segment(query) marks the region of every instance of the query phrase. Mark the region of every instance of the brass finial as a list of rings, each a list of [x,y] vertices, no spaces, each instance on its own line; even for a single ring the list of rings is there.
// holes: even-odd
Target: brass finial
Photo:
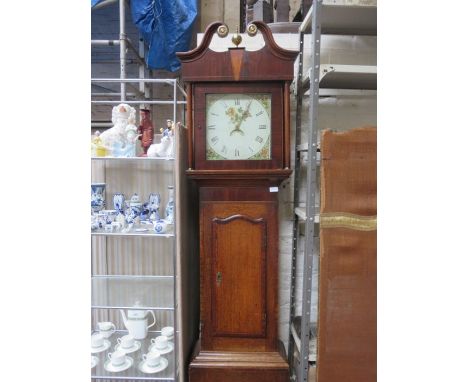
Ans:
[[[242,38],[240,34],[239,33],[239,28],[237,25],[236,30],[236,32],[232,37],[231,41],[238,47],[238,45],[242,42]]]
[[[248,25],[247,30],[248,35],[252,37],[256,35],[257,31],[258,30],[256,25],[251,23],[251,24]]]
[[[217,33],[220,38],[223,38],[227,36],[229,32],[227,25],[220,25],[217,30]]]

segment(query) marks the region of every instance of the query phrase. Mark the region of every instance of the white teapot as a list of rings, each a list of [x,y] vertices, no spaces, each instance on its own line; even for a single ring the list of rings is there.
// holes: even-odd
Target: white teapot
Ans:
[[[126,316],[124,310],[120,310],[124,324],[128,331],[130,335],[137,339],[143,339],[147,337],[148,329],[155,325],[156,321],[153,311],[149,310],[135,310],[131,309],[127,310],[128,318]],[[151,313],[153,319],[153,323],[149,326],[148,323],[147,313]]]

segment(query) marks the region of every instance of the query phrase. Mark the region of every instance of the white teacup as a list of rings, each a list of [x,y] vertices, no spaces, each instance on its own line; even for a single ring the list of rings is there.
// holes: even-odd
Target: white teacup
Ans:
[[[96,333],[91,336],[91,347],[94,348],[99,348],[103,346],[104,344],[104,338],[100,333]]]
[[[161,330],[162,337],[163,336],[165,336],[169,339],[167,340],[172,340],[174,336],[174,328],[169,326],[167,327],[163,327]]]
[[[118,350],[112,353],[108,353],[108,357],[110,360],[113,366],[122,366],[125,362],[126,358],[126,354],[124,351]]]
[[[151,343],[154,344],[155,344],[155,349],[160,350],[167,348],[168,344],[168,339],[166,336],[162,335],[155,338],[151,339]]]
[[[116,329],[115,325],[111,322],[99,322],[97,325],[97,329],[101,335],[105,338],[109,338],[116,330]]]
[[[125,336],[118,338],[117,341],[121,348],[122,349],[129,349],[133,347],[135,343],[135,340],[133,336],[129,335],[125,335]]]
[[[152,351],[148,353],[143,355],[142,357],[148,366],[152,367],[156,367],[160,364],[161,360],[161,356],[159,352],[155,351]]]

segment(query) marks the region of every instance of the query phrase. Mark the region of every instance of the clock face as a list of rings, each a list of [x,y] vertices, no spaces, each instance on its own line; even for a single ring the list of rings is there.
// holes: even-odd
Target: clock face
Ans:
[[[255,93],[243,94],[227,94],[206,94],[206,160],[271,160],[271,94],[259,94]]]

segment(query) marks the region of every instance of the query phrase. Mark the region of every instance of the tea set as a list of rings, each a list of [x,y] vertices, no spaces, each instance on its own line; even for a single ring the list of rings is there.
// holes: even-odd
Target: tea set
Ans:
[[[120,232],[127,233],[132,231],[137,232],[147,232],[152,231],[158,234],[164,234],[173,229],[174,219],[174,188],[169,185],[169,198],[165,210],[165,218],[161,217],[160,213],[161,197],[159,193],[150,193],[147,202],[142,203],[139,196],[136,192],[126,201],[124,193],[117,193],[113,195],[113,210],[105,210],[105,183],[93,183],[91,186],[91,229],[94,231],[99,229],[103,229],[107,232]]]
[[[156,321],[154,313],[150,310],[129,309],[125,314],[125,310],[120,310],[124,324],[129,333],[117,338],[117,343],[111,352],[107,354],[104,364],[105,371],[114,372],[121,372],[127,370],[133,365],[134,361],[131,355],[136,352],[142,349],[142,341],[148,336],[148,329],[155,325]],[[142,360],[138,365],[138,369],[144,373],[157,373],[167,368],[168,364],[168,360],[161,356],[171,353],[174,349],[174,328],[169,326],[161,328],[161,335],[151,339],[147,353],[142,355]],[[91,353],[96,354],[104,352],[112,347],[109,339],[116,330],[115,325],[111,322],[98,322],[96,332],[91,335]],[[95,367],[99,362],[99,358],[92,354],[91,361],[91,368]],[[151,315],[152,323],[147,322]]]

